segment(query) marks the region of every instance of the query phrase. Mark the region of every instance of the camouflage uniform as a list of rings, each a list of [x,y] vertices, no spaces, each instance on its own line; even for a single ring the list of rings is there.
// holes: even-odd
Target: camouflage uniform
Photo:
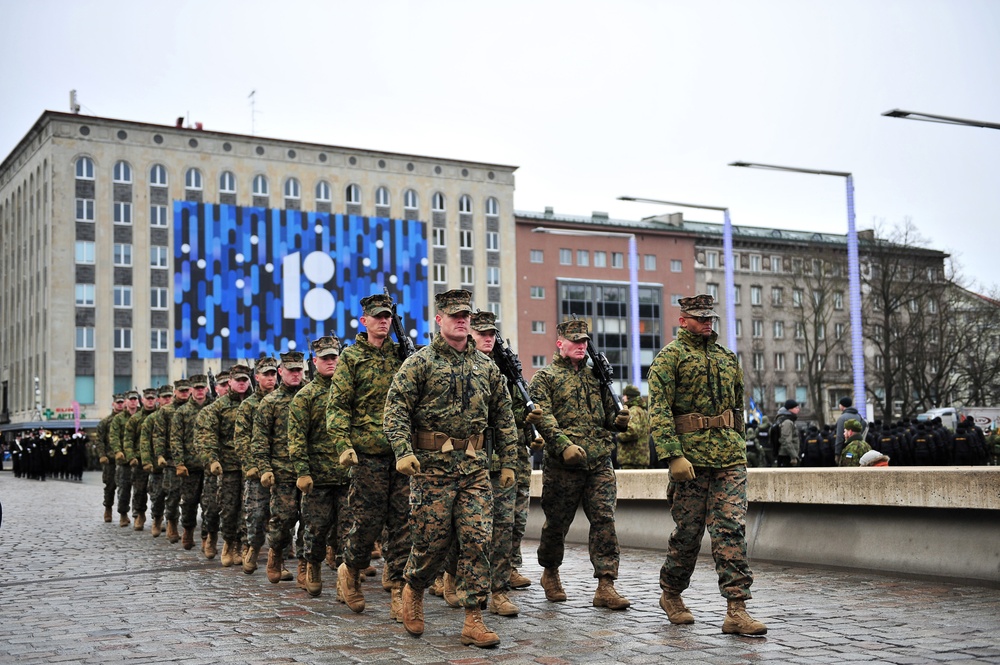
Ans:
[[[208,397],[200,405],[193,396],[185,404],[176,410],[170,421],[170,444],[171,458],[175,466],[184,466],[187,470],[187,475],[181,477],[180,499],[181,515],[181,526],[186,530],[193,530],[197,525],[197,513],[202,494],[204,478],[203,461],[194,443],[195,423],[199,413],[209,404]],[[190,378],[191,388],[206,387],[208,378],[204,375],[195,375]]]
[[[159,468],[159,458],[163,457],[166,464],[163,468],[164,517],[168,522],[176,522],[179,518],[180,493],[182,481],[176,474],[176,464],[173,459],[170,445],[171,429],[174,415],[187,402],[189,398],[178,396],[179,392],[187,390],[190,386],[188,380],[178,380],[175,384],[175,398],[173,402],[164,406],[159,409],[152,420],[151,428],[152,446],[155,466]]]
[[[452,439],[462,440],[481,435],[487,426],[495,428],[495,444],[503,467],[513,469],[516,464],[516,432],[508,390],[497,366],[470,343],[463,352],[454,349],[439,332],[430,344],[408,358],[393,379],[387,398],[384,416],[384,432],[398,460],[415,454],[421,471],[411,477],[410,496],[412,546],[404,574],[405,583],[418,594],[431,585],[444,563],[455,537],[460,549],[456,573],[457,593],[460,604],[470,610],[477,608],[488,599],[490,580],[489,550],[492,527],[492,493],[489,478],[489,461],[484,450],[460,444],[447,452],[414,446],[415,438],[439,431],[450,445]],[[471,310],[468,291],[452,291],[436,296],[439,311],[449,315]]]
[[[660,572],[660,586],[666,594],[677,595],[688,587],[707,523],[722,595],[731,601],[751,598],[752,573],[747,560],[745,533],[746,493],[746,468],[743,407],[744,393],[743,374],[735,353],[716,343],[718,336],[714,331],[706,338],[681,328],[677,338],[659,352],[649,370],[650,422],[658,459],[665,460],[684,457],[693,465],[697,476],[692,480],[673,483],[674,493],[671,515],[676,526],[669,540],[667,556]],[[732,411],[732,427],[709,427],[678,434],[675,421],[680,416],[694,413],[709,417],[721,416],[726,411]],[[710,295],[681,299],[682,311],[691,316],[714,316]]]
[[[400,584],[410,547],[409,516],[409,478],[396,471],[394,455],[382,427],[386,397],[393,377],[401,365],[399,346],[387,337],[379,349],[368,341],[368,332],[357,333],[355,343],[343,350],[332,380],[327,407],[327,428],[337,447],[338,457],[352,447],[359,461],[352,469],[348,501],[351,511],[351,522],[343,547],[343,561],[353,570],[363,570],[370,565],[373,546],[385,529],[382,551],[386,568],[386,579]],[[391,303],[387,296],[372,296],[361,300],[366,316],[374,316],[390,309],[386,302]]]
[[[327,406],[332,378],[324,376],[317,371],[313,379],[294,395],[289,405],[287,430],[288,450],[297,478],[311,477],[313,488],[301,497],[301,518],[304,528],[303,554],[306,561],[318,565],[325,557],[328,540],[339,556],[346,537],[349,524],[348,495],[350,481],[347,469],[339,464],[336,441],[327,430]],[[340,354],[340,341],[334,337],[323,337],[313,342],[312,349],[318,358]]]
[[[155,403],[156,395],[156,389],[146,389],[143,394],[144,399],[154,399],[154,407],[150,409],[145,409],[145,404],[132,415],[126,423],[123,444],[126,460],[132,467],[132,516],[137,519],[140,515],[144,521],[148,503],[148,486],[149,472],[142,468],[140,447],[141,429],[144,422],[156,409]],[[136,527],[140,528],[138,522]]]
[[[602,387],[596,375],[585,361],[575,367],[572,360],[556,352],[552,363],[535,373],[530,383],[530,393],[533,400],[543,411],[542,420],[537,426],[545,441],[541,506],[545,515],[538,551],[538,563],[546,569],[558,569],[564,560],[565,538],[581,503],[590,522],[588,545],[595,578],[617,579],[620,553],[614,520],[617,492],[616,479],[611,459],[613,448],[612,431],[622,431],[614,424],[618,413],[613,396]],[[589,339],[587,323],[582,320],[571,320],[558,324],[559,335],[575,343]],[[582,465],[571,466],[564,461],[563,452],[571,445],[580,446],[587,455]]]
[[[125,427],[132,414],[127,407],[112,419],[109,429],[110,452],[116,459],[116,474],[115,478],[118,495],[118,510],[124,526],[128,519],[131,498],[132,482],[132,468],[129,464],[129,460],[125,452],[124,444],[125,436]],[[126,393],[127,405],[134,397],[138,399],[138,393],[133,391]],[[123,459],[117,459],[118,453],[122,453]]]
[[[268,394],[258,387],[254,393],[243,400],[238,409],[234,429],[234,446],[240,459],[245,480],[243,490],[244,535],[248,545],[259,551],[265,541],[265,529],[270,517],[269,498],[271,493],[259,483],[260,474],[253,459],[251,448],[254,417],[261,400]],[[255,372],[260,374],[278,367],[276,361],[271,358],[263,358],[256,363]]]
[[[162,412],[167,405],[163,405],[158,408],[144,420],[140,429],[139,450],[141,466],[148,472],[148,492],[150,507],[150,515],[155,524],[164,517],[165,497],[163,485],[163,469],[158,465],[153,443],[153,432],[157,421],[163,418]],[[173,387],[169,385],[159,387],[158,397],[173,396]]]
[[[638,389],[630,385],[625,388],[624,393],[628,398],[627,406],[629,410],[629,425],[627,430],[617,435],[618,449],[618,461],[621,469],[650,469],[649,418]]]
[[[510,559],[510,567],[514,569],[523,568],[523,557],[521,549],[521,543],[526,529],[528,513],[530,502],[530,491],[532,471],[529,447],[532,441],[529,428],[519,426],[518,431],[517,458],[515,468],[516,483],[515,500],[512,525]],[[522,423],[527,414],[525,402],[519,391],[510,389],[512,400],[512,408],[516,423]]]
[[[104,499],[103,504],[108,511],[113,507],[116,487],[115,473],[116,467],[114,456],[110,442],[110,426],[113,419],[119,412],[114,411],[100,420],[96,429],[97,455],[107,459],[102,464],[102,479],[104,486]],[[124,396],[115,394],[113,402],[124,404]]]

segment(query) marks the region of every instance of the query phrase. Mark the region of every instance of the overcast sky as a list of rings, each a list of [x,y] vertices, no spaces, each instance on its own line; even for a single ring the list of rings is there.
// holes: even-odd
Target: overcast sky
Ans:
[[[740,160],[854,173],[858,229],[911,220],[931,247],[952,253],[965,276],[984,292],[999,285],[1000,131],[884,118],[880,113],[896,108],[1000,123],[1000,2],[993,0],[797,0],[523,1],[483,2],[287,0],[194,1],[0,0],[0,157],[6,156],[45,109],[68,111],[68,90],[76,89],[85,114],[167,124],[182,114],[212,130],[251,133],[250,91],[256,90],[255,132],[262,136],[516,165],[516,209],[586,215],[597,209],[628,220],[675,210],[616,201],[621,194],[730,207],[733,224],[845,233],[846,201],[843,178],[728,168],[727,163]],[[722,222],[721,213],[688,211],[688,219]]]

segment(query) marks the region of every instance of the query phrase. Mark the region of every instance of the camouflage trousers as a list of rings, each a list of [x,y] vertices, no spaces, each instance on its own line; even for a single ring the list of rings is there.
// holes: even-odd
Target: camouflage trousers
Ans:
[[[179,509],[182,478],[176,477],[176,468],[173,466],[168,466],[163,469],[164,516],[169,521],[179,519]]]
[[[208,473],[204,473],[204,481],[200,499],[201,515],[201,536],[203,540],[211,533],[218,533],[220,524],[219,501],[219,477]]]
[[[516,483],[508,488],[500,488],[500,474],[491,475],[491,481],[493,497],[493,524],[491,546],[489,557],[491,568],[491,592],[503,592],[509,590],[510,585],[512,544],[517,488]]]
[[[162,470],[153,472],[148,474],[148,483],[147,485],[151,519],[163,518],[165,503],[164,478],[164,473]]]
[[[132,467],[127,464],[120,464],[116,464],[115,475],[115,482],[117,487],[118,501],[118,506],[117,511],[122,515],[129,515],[132,486]]]
[[[747,507],[746,489],[747,477],[746,467],[742,465],[723,469],[696,468],[696,477],[692,480],[674,484],[674,496],[670,514],[676,526],[669,539],[667,556],[660,571],[660,587],[667,592],[679,593],[685,590],[689,585],[706,527],[708,528],[721,594],[729,600],[751,598],[752,573],[748,564],[745,531],[745,519]]]
[[[339,558],[349,525],[348,495],[349,484],[314,487],[310,493],[302,495],[300,507],[303,530],[303,556],[306,561],[316,564],[320,563],[325,559],[327,544],[331,545]]]
[[[371,560],[371,554],[375,541],[382,537],[382,552],[389,580],[400,583],[403,579],[403,573],[410,550],[409,507],[410,483],[409,478],[396,472],[394,455],[369,455],[358,452],[358,464],[352,468],[350,490],[348,498],[351,520],[349,530],[343,543],[343,560],[352,568],[360,570],[369,567]]]
[[[270,488],[270,517],[267,534],[269,547],[277,551],[284,552],[292,542],[292,529],[300,518],[299,511],[301,499],[301,493],[294,483],[278,483]],[[298,541],[299,546],[297,551],[301,554],[302,548]]]
[[[102,475],[102,479],[104,486],[104,506],[109,509],[114,506],[116,487],[116,466],[113,462],[109,462],[103,465]]]
[[[615,528],[614,516],[617,494],[616,477],[609,457],[601,465],[593,469],[566,469],[547,464],[543,470],[543,484],[541,505],[545,518],[541,533],[537,556],[539,564],[545,568],[558,567],[563,563],[565,548],[565,538],[581,503],[590,524],[588,548],[596,579],[605,576],[617,579],[620,556],[620,549]]]
[[[519,568],[523,566],[523,559],[521,549],[521,544],[526,528],[530,499],[531,471],[531,461],[526,452],[522,455],[519,450],[516,471],[516,492],[512,531],[511,564],[512,568]]]
[[[197,525],[197,514],[202,492],[204,473],[202,469],[189,469],[187,476],[180,477],[181,481],[180,495],[181,525],[184,529],[194,529]]]
[[[143,470],[139,467],[134,467],[132,474],[132,516],[145,515],[147,509],[148,487],[148,482],[150,473]]]
[[[238,543],[241,539],[242,531],[240,520],[242,505],[242,471],[226,471],[222,476],[217,477],[218,491],[218,513],[220,521],[221,532],[224,540],[231,543]]]
[[[467,608],[474,608],[487,600],[490,584],[489,548],[492,531],[493,499],[488,472],[484,469],[464,475],[417,475],[410,478],[410,527],[412,544],[403,579],[416,590],[429,588],[443,566],[455,539],[458,547],[456,578],[457,593],[460,604]]]
[[[243,495],[243,508],[245,524],[245,536],[248,544],[259,550],[265,543],[266,528],[270,517],[270,490],[263,487],[257,479],[252,480],[248,479],[244,482]]]

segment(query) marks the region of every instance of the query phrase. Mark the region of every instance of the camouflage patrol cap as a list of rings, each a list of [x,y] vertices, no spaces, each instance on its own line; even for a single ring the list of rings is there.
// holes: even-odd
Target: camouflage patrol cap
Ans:
[[[216,384],[227,384],[230,379],[230,372],[227,370],[221,370],[216,376]]]
[[[158,389],[154,388],[148,388],[143,391],[143,398],[155,399],[158,394]]]
[[[208,386],[208,377],[204,374],[195,374],[190,377],[189,381],[192,388],[204,388]]]
[[[174,387],[170,384],[166,384],[159,387],[158,392],[158,396],[162,397],[167,396],[172,396],[174,391]]]
[[[849,430],[855,432],[862,432],[863,428],[860,422],[856,419],[850,419],[845,422],[844,427],[845,430]]]
[[[499,332],[495,324],[496,316],[494,312],[478,310],[472,315],[471,322],[471,329],[481,332],[494,331]]]
[[[246,364],[238,363],[230,367],[229,371],[229,378],[234,381],[240,379],[250,379],[250,369]]]
[[[298,351],[290,351],[285,353],[280,353],[281,363],[281,367],[289,370],[300,369],[304,369],[304,354]]]
[[[126,398],[129,399],[139,399],[140,395],[138,391],[136,390],[130,390],[126,392]]]
[[[472,312],[471,302],[472,294],[468,290],[462,289],[455,289],[440,293],[435,295],[435,305],[438,312],[450,315],[454,315],[464,312]]]
[[[557,334],[573,342],[577,342],[591,339],[589,335],[589,327],[586,321],[579,319],[571,319],[558,324],[557,329]]]
[[[366,316],[376,316],[381,313],[391,313],[392,309],[392,301],[390,297],[384,294],[374,294],[361,299],[361,305]]]
[[[694,317],[712,317],[719,318],[713,309],[715,302],[714,296],[705,294],[679,299],[679,304],[682,314]]]
[[[191,388],[190,380],[186,379],[180,379],[175,382],[174,387],[175,390],[186,390]]]
[[[313,341],[311,345],[311,349],[316,356],[321,358],[333,355],[339,355],[341,348],[340,340],[334,336],[324,336]]]
[[[255,364],[255,372],[259,374],[263,374],[270,371],[277,371],[278,361],[272,357],[265,357],[257,360]]]
[[[113,395],[113,401],[116,402],[124,402],[125,400],[125,394],[123,393],[117,393]]]
[[[641,396],[639,388],[629,383],[623,390],[623,394],[631,398],[637,398]]]

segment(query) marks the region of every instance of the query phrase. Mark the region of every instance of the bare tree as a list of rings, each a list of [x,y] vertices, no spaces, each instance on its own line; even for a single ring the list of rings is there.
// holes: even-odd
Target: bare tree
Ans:
[[[995,287],[992,295],[978,295],[955,285],[950,292],[954,299],[953,315],[957,328],[957,349],[960,356],[956,363],[956,373],[958,377],[958,385],[956,389],[956,399],[968,406],[991,406],[1000,404],[1000,332],[996,323],[1000,315],[1000,295]]]

